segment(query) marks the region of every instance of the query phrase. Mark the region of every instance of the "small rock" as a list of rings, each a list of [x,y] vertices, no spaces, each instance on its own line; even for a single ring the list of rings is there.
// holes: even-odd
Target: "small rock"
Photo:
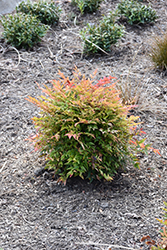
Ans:
[[[108,208],[109,205],[108,202],[103,202],[102,204],[101,202],[101,207],[104,208]]]
[[[129,220],[130,218],[137,219],[141,219],[141,216],[134,213],[126,213],[124,214]]]
[[[45,172],[45,168],[43,167],[41,168],[36,168],[34,171],[34,175],[37,177],[41,175]]]
[[[22,176],[22,172],[20,171],[17,172],[17,177],[21,177]]]

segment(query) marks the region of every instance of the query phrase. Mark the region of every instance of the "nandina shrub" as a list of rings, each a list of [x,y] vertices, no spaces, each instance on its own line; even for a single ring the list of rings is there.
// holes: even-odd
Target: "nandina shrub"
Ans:
[[[146,244],[151,246],[150,250],[167,250],[167,208],[164,208],[163,209],[165,212],[163,221],[162,219],[157,219],[162,225],[163,223],[163,227],[161,231],[160,230],[161,239],[157,243],[157,245],[155,241],[151,239],[149,235],[142,237],[141,241],[145,241]],[[164,205],[167,207],[167,202],[164,202]]]
[[[45,85],[45,89],[40,87],[44,94],[37,98],[30,97],[26,99],[41,108],[40,116],[32,118],[37,129],[36,135],[31,138],[35,145],[35,149],[43,153],[46,157],[47,163],[47,167],[55,170],[55,173],[59,175],[59,180],[65,183],[68,177],[75,176],[79,176],[82,178],[87,178],[91,181],[94,179],[101,179],[112,180],[112,176],[117,172],[118,168],[125,166],[128,160],[132,162],[136,168],[138,164],[137,153],[140,151],[145,152],[148,147],[143,145],[144,139],[137,141],[134,137],[137,133],[135,129],[136,124],[135,120],[139,117],[128,116],[130,107],[123,105],[119,96],[119,92],[114,85],[117,83],[112,83],[114,78],[110,76],[100,80],[95,84],[93,79],[87,79],[76,70],[73,74],[72,80],[67,79],[63,74],[59,72],[60,78],[52,81],[53,87],[51,88]]]
[[[161,239],[159,243],[157,245],[159,246],[155,247],[157,246],[153,246],[152,245],[151,250],[167,250],[167,208],[164,208],[162,209],[166,212],[164,213],[164,217],[163,221],[162,219],[157,219],[162,225],[163,223],[163,227],[161,231],[160,230]],[[164,201],[164,205],[167,207],[167,203],[165,202]]]

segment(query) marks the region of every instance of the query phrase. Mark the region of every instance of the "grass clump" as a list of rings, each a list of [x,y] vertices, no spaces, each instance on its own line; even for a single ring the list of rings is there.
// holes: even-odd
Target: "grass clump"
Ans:
[[[59,71],[60,76],[59,80],[52,80],[53,87],[50,87],[40,88],[44,94],[37,98],[30,97],[26,99],[41,108],[40,116],[32,118],[37,130],[36,134],[29,139],[34,143],[35,149],[40,151],[45,155],[47,162],[46,167],[54,170],[59,177],[58,181],[65,182],[70,177],[80,176],[82,179],[87,178],[91,181],[94,179],[105,179],[109,182],[120,167],[125,167],[128,162],[132,162],[136,168],[139,166],[137,155],[140,152],[146,152],[150,145],[144,145],[145,139],[138,141],[135,136],[140,132],[136,130],[136,121],[139,117],[129,116],[130,107],[123,105],[119,96],[119,92],[116,88],[113,82],[113,77],[106,77],[94,83],[93,78],[87,79],[76,70],[73,74],[73,78],[70,80]]]
[[[111,50],[111,45],[117,43],[118,40],[123,36],[124,32],[124,26],[120,25],[118,25],[115,21],[115,16],[111,11],[109,15],[110,16],[104,16],[102,20],[100,22],[98,26],[94,24],[94,25],[87,24],[87,28],[82,30],[80,34],[84,42],[84,53],[91,54],[92,54],[103,51],[108,52]]]
[[[32,3],[29,0],[26,4],[24,1],[20,3],[16,9],[17,12],[23,12],[23,13],[35,16],[43,23],[49,25],[58,24],[58,23],[60,16],[61,9],[53,2],[55,1],[48,2],[44,1],[40,1]]]
[[[153,42],[152,43],[151,48],[151,52],[150,56],[152,61],[153,61],[154,65],[161,70],[166,70],[167,68],[167,32],[165,35],[161,37],[159,36],[155,37]]]
[[[72,0],[72,4],[77,5],[77,6],[79,9],[81,13],[82,14],[87,13],[91,13],[96,12],[98,8],[99,8],[101,3],[104,0]]]
[[[152,9],[150,5],[149,6],[143,5],[140,3],[136,1],[132,0],[122,0],[120,4],[119,2],[117,9],[120,16],[124,16],[129,24],[133,25],[134,24],[140,24],[151,23],[155,21],[158,18],[156,14],[156,11]]]
[[[39,42],[40,42],[42,37],[46,34],[48,27],[47,25],[41,24],[39,20],[34,16],[29,15],[22,13],[15,13],[17,14],[2,16],[1,18],[1,22],[4,29],[3,35],[7,42],[11,44],[17,48],[23,48],[27,49],[32,47]]]

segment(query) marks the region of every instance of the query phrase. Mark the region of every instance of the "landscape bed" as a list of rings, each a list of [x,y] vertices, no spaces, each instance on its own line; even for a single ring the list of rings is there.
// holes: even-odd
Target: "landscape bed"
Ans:
[[[166,30],[166,15],[167,3],[163,1],[155,1],[150,1],[152,8],[156,10],[158,18],[154,24],[136,25],[132,26],[123,22],[127,31],[117,44],[112,46],[112,50],[107,55],[103,53],[87,56],[83,54],[83,44],[78,32],[88,23],[97,24],[103,15],[116,8],[119,1],[103,1],[97,13],[81,15],[69,1],[61,1],[62,11],[59,24],[48,31],[41,43],[29,50],[18,50],[7,44],[2,37],[0,43],[0,125],[1,131],[0,150],[0,181],[1,185],[0,196],[0,247],[5,250],[12,249],[87,249],[150,249],[141,239],[144,235],[148,235],[153,239],[157,241],[161,225],[155,218],[162,218],[163,201],[167,201],[167,100],[167,73],[159,71],[154,68],[149,56],[150,46],[154,35],[162,35]],[[97,69],[97,80],[106,76],[116,76],[125,87],[127,82],[131,91],[135,90],[137,85],[137,93],[141,93],[138,104],[133,113],[140,116],[143,129],[147,134],[147,142],[152,144],[154,148],[159,149],[162,156],[156,155],[152,152],[148,155],[144,155],[140,160],[140,170],[129,165],[125,171],[117,173],[112,182],[94,181],[90,183],[79,178],[72,178],[68,180],[66,186],[58,185],[52,172],[43,171],[39,174],[39,170],[45,166],[45,162],[29,143],[26,139],[35,132],[31,118],[38,115],[39,110],[32,104],[25,100],[29,95],[35,97],[41,94],[35,82],[49,84],[48,80],[57,79],[59,70],[71,78],[75,66],[87,77]],[[2,35],[3,29],[1,25],[0,31]]]

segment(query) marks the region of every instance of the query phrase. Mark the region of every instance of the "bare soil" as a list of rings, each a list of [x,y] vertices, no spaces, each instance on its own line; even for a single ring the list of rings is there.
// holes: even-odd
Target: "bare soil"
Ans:
[[[162,0],[150,0],[152,7],[156,10],[159,17],[154,25],[132,26],[126,25],[126,34],[117,45],[113,46],[109,54],[98,54],[87,58],[82,53],[82,41],[78,35],[81,28],[85,26],[87,22],[96,24],[102,16],[115,8],[119,1],[108,0],[103,2],[99,11],[95,14],[80,15],[69,1],[60,1],[63,11],[59,25],[51,28],[40,44],[29,51],[22,50],[18,51],[4,41],[2,35],[0,41],[0,176],[0,248],[7,250],[40,250],[81,249],[88,250],[113,249],[150,249],[140,240],[145,234],[156,240],[159,234],[160,225],[156,218],[162,218],[163,201],[167,201],[167,74],[155,70],[148,56],[152,37],[159,35],[166,31],[167,9],[167,2]],[[31,118],[37,115],[39,110],[25,99],[28,95],[33,96],[40,96],[40,91],[35,82],[41,84],[57,78],[59,70],[70,77],[75,66],[76,65],[86,76],[98,69],[97,79],[108,75],[117,76],[123,87],[128,82],[133,95],[136,86],[140,97],[137,108],[134,113],[140,115],[140,119],[143,123],[143,128],[147,133],[147,141],[160,150],[162,157],[153,153],[146,156],[141,157],[141,169],[135,169],[129,165],[125,171],[115,176],[113,182],[109,183],[95,181],[91,184],[78,178],[70,179],[65,186],[58,185],[52,173],[45,171],[38,171],[45,166],[45,162],[25,139],[35,132]],[[3,30],[1,26],[1,35]]]

